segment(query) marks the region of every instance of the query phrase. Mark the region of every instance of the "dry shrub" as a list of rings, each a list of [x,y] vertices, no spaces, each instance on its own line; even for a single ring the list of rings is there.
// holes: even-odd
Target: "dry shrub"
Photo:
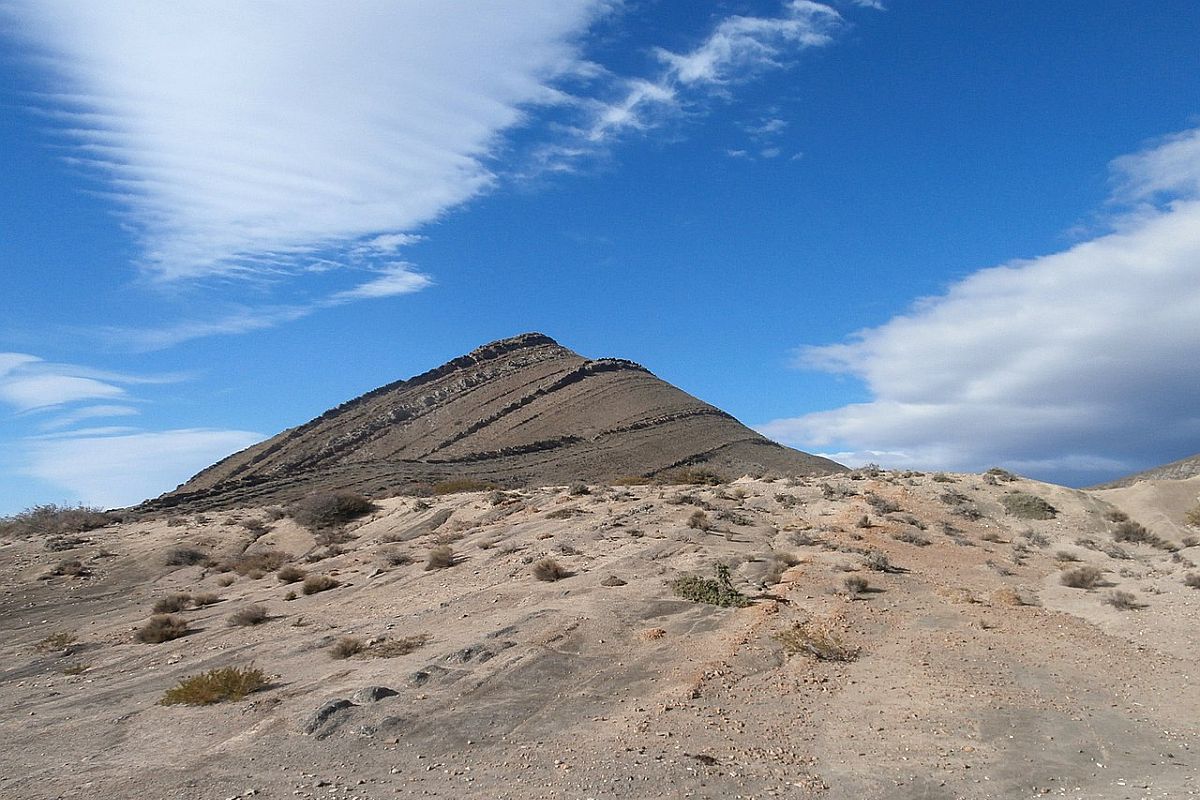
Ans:
[[[1189,573],[1184,576],[1183,581],[1184,585],[1196,589],[1200,589],[1200,574],[1193,573]]]
[[[235,582],[235,578],[233,576],[225,575],[216,579],[217,584],[222,587],[227,587],[231,585]]]
[[[217,603],[220,599],[216,593],[199,593],[191,596],[192,603],[197,607],[203,607]]]
[[[914,531],[899,531],[891,534],[891,538],[895,540],[921,547],[927,546],[931,544],[931,540]]]
[[[639,633],[639,638],[645,641],[654,641],[664,639],[668,631],[662,628],[652,628],[644,630]]]
[[[875,571],[888,573],[902,571],[891,563],[886,553],[879,551],[873,550],[863,554],[863,563],[866,568]]]
[[[183,618],[172,615],[157,615],[150,618],[147,623],[137,630],[135,635],[138,641],[145,643],[162,643],[182,637],[189,632],[188,623]]]
[[[563,567],[553,558],[545,558],[536,562],[532,568],[532,574],[537,580],[542,581],[553,582],[568,577],[572,574],[567,569]]]
[[[1080,561],[1079,557],[1073,553],[1064,550],[1060,550],[1055,552],[1055,559],[1061,563],[1068,563]]]
[[[702,467],[690,467],[678,470],[664,477],[664,483],[673,484],[716,486],[727,482],[727,478],[714,470]]]
[[[242,527],[246,530],[249,535],[256,540],[267,533],[269,529],[265,522],[257,518],[252,518],[241,522]]]
[[[57,563],[48,573],[48,577],[57,577],[61,576],[76,577],[86,577],[91,574],[87,567],[79,559],[66,559]]]
[[[571,507],[564,507],[552,511],[546,514],[546,519],[568,519],[588,513],[582,509]]]
[[[697,509],[688,517],[687,526],[692,529],[697,529],[703,531],[708,531],[712,529],[712,522],[703,510]]]
[[[1062,572],[1060,576],[1060,582],[1065,586],[1090,590],[1099,585],[1103,577],[1103,571],[1095,566],[1085,565]]]
[[[382,658],[391,658],[403,656],[413,652],[428,643],[432,637],[428,634],[416,634],[416,635],[394,639],[381,639],[370,644],[362,652],[363,657]]]
[[[1003,542],[1003,539],[999,532],[993,531],[986,531],[979,536],[982,541],[993,543],[999,543]]]
[[[210,560],[208,554],[201,550],[189,547],[176,547],[167,551],[165,558],[165,564],[168,566],[190,566],[207,563]]]
[[[173,688],[167,691],[159,702],[163,705],[183,704],[188,705],[204,705],[244,699],[248,695],[269,685],[269,679],[265,673],[255,667],[226,667],[216,669],[183,679]]]
[[[846,594],[852,599],[856,599],[863,594],[869,589],[869,581],[864,577],[856,575],[849,575],[844,578],[843,584]]]
[[[303,569],[293,565],[284,565],[277,571],[276,576],[280,582],[287,584],[294,583],[303,580],[307,574]]]
[[[343,490],[334,492],[324,491],[310,493],[289,507],[288,512],[297,523],[313,531],[319,531],[341,525],[372,512],[377,507],[370,499],[359,493]]]
[[[86,531],[101,527],[115,521],[115,517],[99,508],[83,506],[62,506],[54,504],[37,505],[10,516],[0,517],[0,537],[13,538],[41,535],[51,536]]]
[[[1137,600],[1136,596],[1132,593],[1124,591],[1112,591],[1103,600],[1103,602],[1119,610],[1139,610],[1145,608],[1147,605]]]
[[[408,552],[390,548],[380,551],[379,555],[384,564],[388,566],[403,566],[413,563],[414,559]]]
[[[181,612],[186,609],[192,604],[193,600],[192,596],[187,593],[175,593],[161,598],[153,605],[153,612],[159,614],[169,614]]]
[[[455,560],[455,554],[453,549],[449,544],[444,544],[432,548],[429,552],[425,567],[426,571],[447,568],[453,565]]]
[[[223,567],[240,575],[252,575],[259,578],[268,573],[275,571],[289,561],[291,557],[287,553],[277,550],[266,550],[252,553],[244,553],[239,556],[224,563]]]
[[[1118,523],[1112,535],[1115,541],[1142,544],[1146,544],[1153,547],[1166,550],[1176,550],[1175,546],[1151,532],[1138,522],[1127,519]]]
[[[855,527],[862,529],[868,529],[872,527],[872,523],[869,516],[864,514],[855,522]]]
[[[305,576],[302,586],[302,590],[305,595],[311,595],[335,588],[340,584],[337,580],[327,575],[317,574]]]
[[[1189,526],[1200,527],[1200,501],[1195,506],[1185,512],[1184,517],[1184,523]]]
[[[869,505],[880,513],[885,514],[897,512],[901,510],[900,505],[891,500],[881,496],[873,492],[865,492],[864,499]]]
[[[230,626],[242,627],[259,625],[269,620],[268,612],[266,607],[260,604],[254,604],[241,609],[234,613],[227,619]]]
[[[1017,491],[1004,495],[1001,499],[1001,503],[1010,515],[1026,519],[1045,520],[1054,518],[1059,511],[1043,499],[1030,493]]]
[[[807,655],[822,661],[849,662],[856,660],[860,654],[860,650],[843,642],[835,633],[824,626],[812,623],[796,623],[791,627],[775,635],[788,653]]]
[[[63,631],[50,634],[35,644],[33,649],[37,652],[44,653],[64,651],[77,641],[77,635],[73,632]]]
[[[445,495],[471,492],[490,491],[498,488],[495,484],[474,478],[460,477],[441,481],[433,485],[432,490],[435,495]]]
[[[800,559],[793,554],[775,551],[770,554],[767,558],[768,567],[763,579],[763,582],[769,585],[775,585],[781,582],[783,574],[789,569],[800,563]]]

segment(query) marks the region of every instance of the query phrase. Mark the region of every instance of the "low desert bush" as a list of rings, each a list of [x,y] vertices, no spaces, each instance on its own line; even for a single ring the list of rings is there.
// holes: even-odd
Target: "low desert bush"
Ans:
[[[182,680],[174,687],[166,692],[159,702],[163,705],[183,704],[188,705],[204,705],[244,699],[248,695],[269,685],[269,677],[259,669],[252,667],[226,667],[211,670]]]
[[[225,562],[222,566],[241,575],[250,575],[254,574],[260,577],[267,573],[274,572],[291,559],[287,553],[277,550],[264,550],[259,552],[245,553]]]
[[[291,517],[299,524],[313,531],[318,531],[339,526],[372,512],[377,507],[370,499],[359,493],[344,490],[331,492],[325,491],[310,493],[287,509]]]
[[[789,569],[800,563],[800,559],[793,554],[784,552],[774,551],[767,558],[768,567],[762,581],[769,585],[775,585],[781,582],[783,574]]]
[[[927,546],[931,544],[931,540],[914,531],[900,531],[891,534],[891,538],[895,540],[921,547]]]
[[[453,566],[455,559],[455,554],[453,548],[447,544],[435,546],[429,551],[425,568],[427,571],[437,569],[443,569]]]
[[[532,573],[535,578],[540,581],[554,582],[570,576],[570,572],[559,564],[554,558],[544,558],[533,564]]]
[[[1196,589],[1200,589],[1200,574],[1193,573],[1189,573],[1184,576],[1183,581],[1184,585]]]
[[[268,612],[266,607],[260,604],[254,604],[243,608],[230,615],[228,622],[230,626],[243,627],[259,625],[269,620]]]
[[[114,516],[98,508],[83,506],[70,506],[51,504],[43,504],[31,507],[13,515],[0,517],[0,537],[17,538],[39,535],[50,536],[87,531],[104,526],[115,520]]]
[[[56,652],[65,650],[77,641],[77,635],[73,632],[65,631],[61,631],[50,634],[35,644],[33,649],[37,652],[42,653]]]
[[[1107,521],[1117,523],[1129,520],[1129,516],[1124,511],[1114,508],[1106,511],[1103,516]]]
[[[574,517],[583,515],[587,513],[582,509],[571,507],[565,507],[551,511],[546,514],[546,519],[569,519]]]
[[[168,566],[191,566],[200,564],[204,564],[210,560],[208,554],[201,550],[189,547],[177,547],[168,550],[165,556],[165,564]]]
[[[263,520],[256,518],[251,518],[241,522],[242,526],[252,538],[256,540],[268,532],[269,528]]]
[[[302,584],[302,592],[306,595],[311,595],[335,588],[340,584],[337,580],[327,575],[319,574],[310,574],[305,577]]]
[[[872,523],[868,515],[863,515],[855,522],[855,527],[862,529],[868,529],[872,527]]]
[[[863,555],[863,563],[866,568],[875,571],[887,573],[901,571],[891,563],[887,554],[876,550],[871,550]]]
[[[727,478],[714,470],[703,467],[688,467],[676,471],[664,477],[664,482],[671,484],[697,485],[716,486],[727,482]]]
[[[994,467],[989,469],[983,474],[991,477],[998,481],[1007,482],[1017,481],[1018,476],[1011,472],[1002,468]]]
[[[1120,610],[1138,610],[1146,607],[1146,605],[1137,600],[1136,596],[1130,592],[1122,591],[1113,591],[1104,598],[1103,602]]]
[[[380,639],[368,645],[362,653],[364,657],[381,658],[391,658],[406,655],[413,652],[428,643],[432,637],[427,634],[417,634],[412,636],[390,639]]]
[[[891,500],[873,492],[866,492],[864,495],[864,501],[881,514],[885,514],[897,512],[901,510],[899,504]]]
[[[1189,526],[1200,527],[1200,503],[1198,503],[1184,513],[1184,523]]]
[[[568,488],[568,494],[572,496],[584,496],[592,494],[589,488],[585,483],[579,482],[571,484]]]
[[[189,630],[187,621],[182,618],[172,615],[157,615],[151,617],[144,626],[138,629],[135,635],[138,641],[145,643],[162,643],[179,638],[187,634]]]
[[[63,576],[72,577],[86,577],[90,575],[89,569],[78,559],[66,559],[59,562],[49,571],[48,576],[59,577]]]
[[[223,587],[227,587],[231,585],[235,582],[235,578],[233,576],[225,575],[217,578],[216,582],[219,586]]]
[[[1112,535],[1115,541],[1149,545],[1156,548],[1167,550],[1176,549],[1172,544],[1164,540],[1144,527],[1139,522],[1127,519],[1118,523]]]
[[[294,583],[303,580],[307,574],[304,570],[294,565],[284,565],[277,570],[276,575],[280,582],[287,584]]]
[[[170,614],[180,612],[186,609],[192,604],[193,600],[192,595],[185,593],[175,593],[163,597],[156,601],[153,607],[153,612],[159,614]]]
[[[330,656],[336,659],[346,659],[361,652],[365,649],[365,644],[361,638],[345,636],[338,639],[329,650]]]
[[[1060,582],[1065,586],[1090,590],[1099,585],[1103,576],[1103,571],[1095,566],[1085,565],[1062,572],[1060,576]]]
[[[208,592],[210,593],[202,593],[191,595],[192,603],[197,607],[202,607],[214,604],[220,601],[220,597],[215,593]]]
[[[1027,492],[1016,491],[1005,495],[1001,498],[1001,502],[1008,514],[1025,519],[1045,520],[1054,518],[1058,512],[1054,507],[1042,498]]]
[[[744,607],[750,604],[749,600],[732,586],[729,569],[726,565],[718,563],[714,565],[717,578],[707,579],[696,576],[683,576],[671,582],[670,587],[677,596],[695,602],[701,602],[723,607]]]
[[[435,495],[445,495],[472,492],[489,491],[497,488],[495,484],[474,478],[464,477],[444,480],[433,485],[432,490]]]
[[[847,662],[856,660],[860,654],[859,649],[844,643],[836,634],[824,627],[811,623],[798,623],[775,635],[788,653],[807,655],[822,661]]]
[[[843,581],[843,586],[847,595],[852,599],[856,599],[869,589],[869,581],[864,577],[856,575],[847,575]]]
[[[386,566],[402,566],[410,564],[414,561],[412,555],[404,551],[392,548],[379,551],[379,557]]]
[[[712,522],[703,510],[697,509],[689,516],[687,524],[689,528],[704,531],[709,531],[712,527]]]

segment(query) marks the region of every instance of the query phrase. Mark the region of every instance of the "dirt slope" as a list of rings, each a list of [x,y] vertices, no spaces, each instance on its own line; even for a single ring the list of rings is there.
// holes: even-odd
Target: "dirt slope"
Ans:
[[[184,507],[194,510],[286,501],[319,487],[354,488],[374,496],[458,476],[468,476],[510,487],[542,485],[570,480],[609,480],[624,475],[653,476],[689,465],[702,465],[731,474],[825,474],[845,469],[834,462],[778,445],[742,425],[726,413],[675,388],[633,362],[617,359],[587,360],[541,334],[531,333],[491,343],[415,378],[381,387],[207,468],[175,491],[148,504],[147,508]]]
[[[0,567],[8,577],[0,599],[0,796],[18,798],[561,798],[1028,798],[1174,798],[1192,796],[1200,782],[1200,697],[1194,682],[1200,591],[1184,584],[1200,548],[1114,543],[1109,504],[1088,494],[1029,481],[905,473],[854,474],[786,481],[745,480],[716,487],[594,487],[588,496],[557,488],[385,500],[331,549],[292,521],[255,508],[116,526],[89,533],[71,549],[51,552],[36,538],[0,543]],[[182,678],[210,668],[254,664],[274,676],[271,685],[244,700],[205,707],[157,705],[164,692]],[[170,551],[193,547],[214,564],[273,549],[289,552],[304,570],[336,578],[338,587],[307,596],[269,572],[257,578],[204,566],[166,566]],[[181,612],[195,632],[165,644],[141,644],[132,635],[161,597],[177,592],[216,592],[219,602]],[[726,609],[678,597],[669,583],[684,575],[710,576],[719,559],[751,605]],[[1058,510],[1051,519],[1028,519],[1006,512],[1005,497],[1019,491],[1038,496]],[[1093,590],[1067,588],[1058,576],[1083,564],[1104,571]],[[269,619],[253,627],[230,626],[229,616],[256,602],[265,605]],[[534,579],[533,566],[548,556],[572,574],[555,582]],[[454,549],[453,566],[425,570],[426,555],[440,543]],[[63,558],[78,560],[90,577],[43,577]],[[344,660],[329,653],[341,637],[356,637],[369,650]],[[1129,591],[1140,608],[1121,610],[1103,602],[1114,591]],[[412,652],[384,658],[370,655],[405,638]],[[849,661],[818,660],[804,646],[843,653]],[[847,577],[868,582],[856,597],[847,591]],[[36,647],[57,632],[73,643]]]

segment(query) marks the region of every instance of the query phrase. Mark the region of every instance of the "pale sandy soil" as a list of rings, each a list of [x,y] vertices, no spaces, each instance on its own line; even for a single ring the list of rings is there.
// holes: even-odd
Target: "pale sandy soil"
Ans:
[[[94,530],[71,552],[48,552],[40,539],[0,543],[5,582],[0,604],[0,798],[685,798],[1176,798],[1200,794],[1197,661],[1200,591],[1183,585],[1200,548],[1167,551],[1125,543],[1125,559],[1077,544],[1112,545],[1107,500],[1152,525],[1153,501],[1109,493],[1097,496],[1023,480],[988,484],[980,476],[881,475],[811,479],[798,484],[745,480],[717,487],[594,487],[587,497],[552,488],[522,491],[495,505],[487,492],[434,498],[426,510],[409,498],[384,499],[375,515],[351,526],[344,554],[305,564],[314,537],[285,518],[254,543],[238,519],[267,518],[260,508]],[[335,576],[339,588],[293,599],[273,574],[256,579],[203,567],[167,567],[166,553],[178,546],[199,547],[218,561],[249,550],[284,549],[309,572]],[[161,706],[157,700],[181,678],[215,667],[250,663],[275,676],[272,686],[242,701],[206,707]],[[132,636],[158,598],[176,591],[219,593],[220,603],[182,613],[195,632],[172,642],[143,645]],[[748,608],[722,609],[677,598],[667,582],[686,573],[709,575],[716,559],[732,565],[735,585],[756,601]],[[862,651],[855,662],[829,662],[786,652],[776,635],[803,621]],[[333,659],[328,650],[340,636],[393,639],[428,634],[428,643],[398,658]],[[1007,515],[998,498],[1016,489],[1040,495],[1060,510],[1055,520],[1026,520]],[[1107,585],[1088,591],[1061,586],[1058,551],[1104,569]],[[555,583],[534,580],[530,563],[549,555],[575,574]],[[231,627],[227,617],[251,603],[265,603],[271,619],[255,627]],[[459,560],[448,569],[424,570],[425,555],[438,542],[450,542]],[[92,576],[42,578],[62,558],[79,558]],[[306,734],[314,710],[337,697],[354,701]],[[63,651],[38,652],[34,646],[54,632],[73,632],[78,640]],[[1132,591],[1145,608],[1120,611],[1102,601],[1112,590]],[[871,571],[863,552],[885,552],[899,571]],[[773,551],[795,557],[778,584],[771,576]],[[851,600],[843,583],[851,575],[867,578],[871,590]],[[895,502],[900,512],[884,514],[866,504],[867,491]],[[687,526],[697,502],[706,506],[711,531]],[[382,552],[408,552],[415,563],[387,567]],[[374,701],[355,693],[373,685],[396,693]],[[1155,525],[1160,534],[1179,543],[1186,530]],[[892,538],[906,532],[929,540],[923,547]],[[976,508],[977,521],[954,512]]]

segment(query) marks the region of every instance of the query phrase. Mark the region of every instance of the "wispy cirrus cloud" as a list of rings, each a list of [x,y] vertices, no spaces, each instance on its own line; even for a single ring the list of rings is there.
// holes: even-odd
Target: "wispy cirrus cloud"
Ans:
[[[1059,480],[1091,482],[1153,464],[1155,454],[1200,452],[1200,414],[1193,401],[1200,375],[1200,128],[1179,134],[1113,163],[1118,200],[1135,204],[1111,219],[1111,231],[1056,253],[979,271],[878,327],[861,331],[844,343],[803,348],[798,365],[862,379],[873,397],[872,401],[764,424],[763,432],[799,446],[838,451],[845,459],[924,467],[974,469],[1000,463]]]

